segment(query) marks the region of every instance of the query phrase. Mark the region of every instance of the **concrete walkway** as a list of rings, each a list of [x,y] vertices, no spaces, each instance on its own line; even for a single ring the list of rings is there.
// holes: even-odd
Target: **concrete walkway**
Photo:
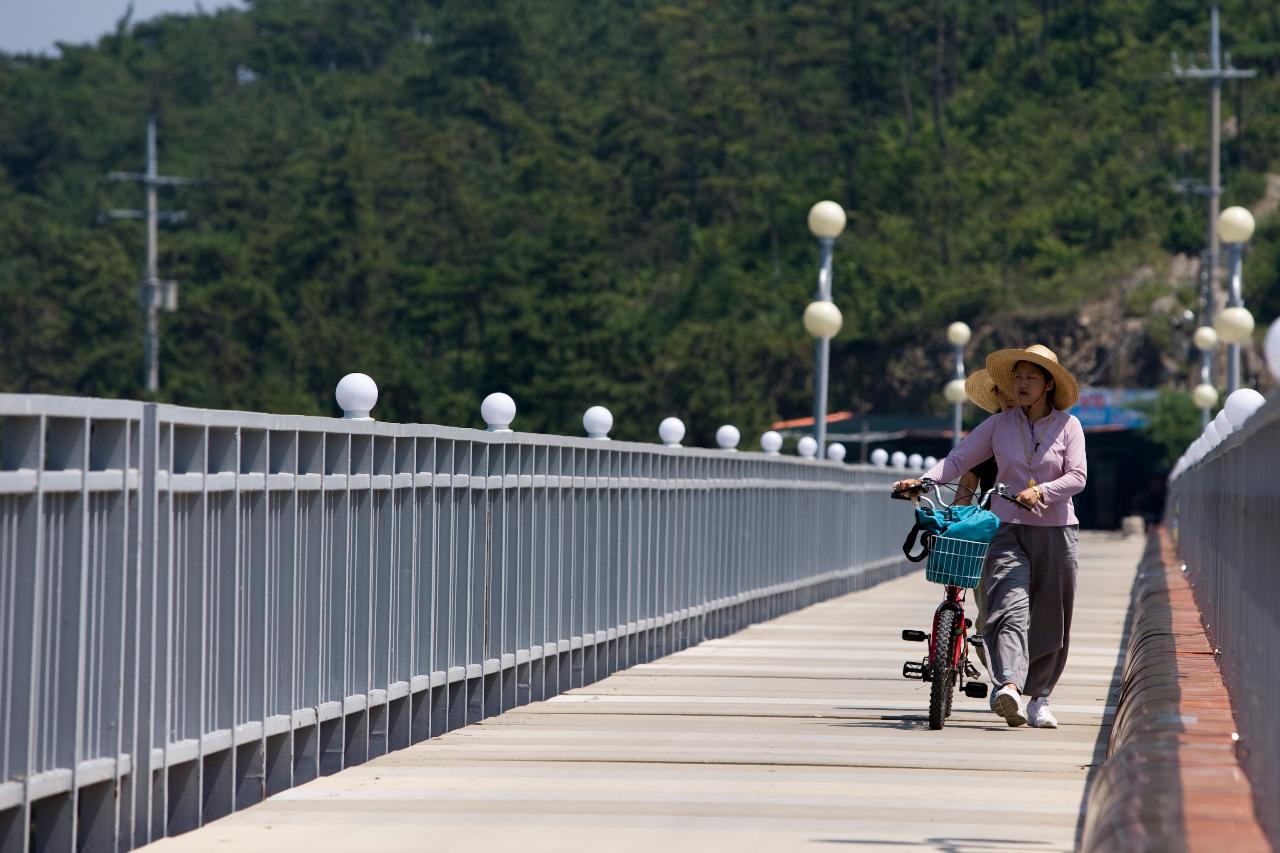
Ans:
[[[980,701],[958,695],[952,719],[940,733],[927,728],[928,685],[901,678],[901,662],[922,657],[924,646],[899,640],[902,627],[925,629],[941,592],[920,573],[818,605],[633,669],[537,705],[522,708],[299,787],[189,834],[152,845],[157,851],[256,850],[429,850],[608,851],[852,849],[866,850],[1047,851],[1073,850],[1090,769],[1103,760],[1130,590],[1143,542],[1089,533],[1081,538],[1081,562],[1071,657],[1052,704],[1063,727],[1054,730],[1010,729]]]

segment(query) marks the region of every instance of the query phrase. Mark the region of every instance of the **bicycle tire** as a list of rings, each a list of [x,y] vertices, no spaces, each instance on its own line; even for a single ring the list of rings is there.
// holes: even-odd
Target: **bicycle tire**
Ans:
[[[929,729],[938,730],[942,729],[949,712],[956,679],[956,672],[952,657],[956,632],[956,615],[953,610],[945,609],[938,616],[933,654],[930,662],[932,675],[929,712]]]

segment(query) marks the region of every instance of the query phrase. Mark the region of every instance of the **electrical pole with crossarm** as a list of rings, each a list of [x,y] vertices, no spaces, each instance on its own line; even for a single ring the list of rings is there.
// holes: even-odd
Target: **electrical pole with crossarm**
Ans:
[[[1209,83],[1209,184],[1201,190],[1208,197],[1207,250],[1204,266],[1208,269],[1202,284],[1202,312],[1201,325],[1211,325],[1214,311],[1214,289],[1219,253],[1219,239],[1216,231],[1220,202],[1221,89],[1223,80],[1237,80],[1255,77],[1257,71],[1233,68],[1228,53],[1224,68],[1220,46],[1219,6],[1215,1],[1211,7],[1209,58],[1209,68],[1181,67],[1176,52],[1172,58],[1172,73],[1175,78],[1183,80],[1201,80]],[[1203,351],[1201,357],[1201,383],[1211,384],[1212,368],[1212,351]],[[1207,424],[1208,414],[1208,408],[1203,413],[1203,419]],[[1190,188],[1195,192],[1201,188]]]
[[[159,388],[159,343],[158,314],[161,309],[170,312],[177,310],[177,281],[159,279],[158,269],[158,225],[161,220],[172,223],[183,221],[186,216],[185,211],[159,211],[157,200],[157,186],[182,186],[194,183],[192,179],[158,175],[156,147],[156,120],[153,114],[148,121],[146,142],[147,164],[145,173],[123,172],[115,171],[108,173],[107,179],[113,181],[135,181],[144,184],[146,191],[146,210],[116,209],[104,211],[107,217],[118,219],[147,219],[147,258],[145,274],[141,285],[140,300],[145,313],[145,335],[144,380],[146,391],[154,394]]]

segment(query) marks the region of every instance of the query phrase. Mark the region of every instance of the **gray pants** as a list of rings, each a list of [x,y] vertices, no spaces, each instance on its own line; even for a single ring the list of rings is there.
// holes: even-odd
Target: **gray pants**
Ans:
[[[1048,697],[1061,676],[1067,657],[1077,571],[1078,525],[1045,527],[1006,523],[1000,527],[989,548],[982,572],[987,611],[983,634],[992,680],[997,686],[1012,682],[1023,694],[1034,697]]]

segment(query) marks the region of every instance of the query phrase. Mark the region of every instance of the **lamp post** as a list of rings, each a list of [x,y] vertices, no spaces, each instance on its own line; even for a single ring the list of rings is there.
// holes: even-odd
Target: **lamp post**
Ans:
[[[1218,236],[1226,246],[1228,253],[1229,279],[1228,307],[1215,318],[1215,328],[1221,338],[1227,342],[1227,394],[1234,393],[1240,386],[1241,373],[1240,352],[1241,345],[1249,342],[1254,325],[1252,315],[1243,307],[1242,288],[1242,262],[1245,245],[1254,232],[1255,223],[1252,214],[1243,207],[1234,206],[1225,210],[1219,215],[1216,226]]]
[[[954,376],[945,389],[946,399],[953,404],[953,448],[959,444],[961,438],[963,407],[966,398],[965,381],[964,349],[971,338],[971,329],[966,323],[957,321],[950,324],[947,331],[947,338],[953,348],[955,356],[955,365]]]
[[[844,231],[847,219],[844,209],[834,201],[820,201],[813,206],[808,215],[808,226],[817,239],[821,249],[821,262],[818,276],[815,300],[806,307],[804,314],[804,324],[807,331],[816,338],[814,422],[815,456],[820,459],[825,455],[825,438],[830,338],[837,334],[842,325],[842,315],[831,299],[834,240]]]

